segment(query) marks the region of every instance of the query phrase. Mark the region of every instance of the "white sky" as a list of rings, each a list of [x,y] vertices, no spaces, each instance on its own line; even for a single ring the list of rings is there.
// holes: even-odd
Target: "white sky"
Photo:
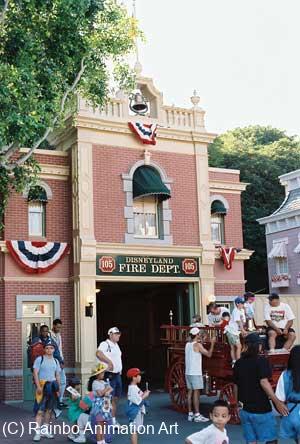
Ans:
[[[208,131],[220,133],[232,128],[254,124],[269,125],[287,130],[288,134],[300,134],[299,106],[300,102],[300,22],[300,0],[136,0],[138,20],[147,40],[146,44],[139,43],[140,60],[143,66],[143,74],[153,78],[155,84],[164,95],[164,103],[180,106],[191,106],[189,98],[195,88],[201,97],[200,105],[206,110],[206,126]],[[126,4],[132,12],[132,0],[124,0]]]

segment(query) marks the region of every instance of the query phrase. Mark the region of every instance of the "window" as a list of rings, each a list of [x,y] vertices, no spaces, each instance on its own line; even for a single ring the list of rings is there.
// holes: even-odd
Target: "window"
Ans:
[[[275,258],[276,269],[276,273],[277,275],[284,274],[288,274],[288,265],[287,258],[285,257],[279,257]]]
[[[212,214],[211,217],[211,235],[212,241],[216,243],[223,244],[225,243],[224,226],[224,216],[220,214]]]
[[[159,238],[158,221],[158,211],[159,203],[157,197],[153,196],[147,196],[147,197],[136,199],[133,202],[134,226],[134,237]]]
[[[46,209],[45,202],[35,201],[31,201],[28,205],[28,220],[29,232],[29,236],[39,236],[46,237]]]

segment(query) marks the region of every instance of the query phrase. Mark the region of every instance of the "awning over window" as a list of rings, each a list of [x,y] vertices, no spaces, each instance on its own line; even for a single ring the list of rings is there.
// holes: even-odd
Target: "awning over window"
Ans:
[[[30,201],[34,201],[47,202],[48,200],[46,192],[44,188],[40,186],[34,186],[36,187],[31,187],[28,193],[28,197],[27,200]]]
[[[157,195],[160,200],[165,200],[171,197],[170,191],[162,181],[159,173],[153,168],[145,165],[138,168],[135,172],[133,178],[133,198],[138,198],[147,196],[152,195]]]
[[[212,202],[211,207],[211,214],[217,214],[226,215],[227,213],[227,211],[224,205],[221,201],[217,200],[216,200]]]
[[[286,246],[285,242],[278,242],[274,244],[272,249],[268,255],[268,258],[286,258],[287,256]]]
[[[300,253],[300,241],[294,250],[295,253]]]

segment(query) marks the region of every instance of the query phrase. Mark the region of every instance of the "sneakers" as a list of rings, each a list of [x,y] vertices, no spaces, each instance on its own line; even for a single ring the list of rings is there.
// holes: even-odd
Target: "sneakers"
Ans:
[[[192,422],[194,420],[194,416],[193,412],[189,412],[188,417],[189,418],[187,418],[189,422]]]
[[[55,418],[57,418],[62,414],[62,410],[58,409],[54,409],[53,411],[54,411]]]
[[[41,439],[41,434],[40,433],[36,433],[33,439],[34,442],[39,442]]]
[[[78,443],[86,443],[86,439],[84,434],[82,433],[80,433],[79,436],[77,436],[74,440],[73,438],[73,442]]]
[[[48,432],[47,433],[43,433],[42,435],[44,438],[53,439],[54,439],[54,435]]]
[[[196,414],[194,417],[194,422],[206,422],[210,421],[210,419],[205,417],[204,416],[200,414]]]
[[[69,407],[68,404],[67,404],[63,402],[58,402],[58,405],[59,409],[68,408]]]
[[[70,440],[73,441],[76,437],[76,435],[72,433],[71,433],[66,437]]]

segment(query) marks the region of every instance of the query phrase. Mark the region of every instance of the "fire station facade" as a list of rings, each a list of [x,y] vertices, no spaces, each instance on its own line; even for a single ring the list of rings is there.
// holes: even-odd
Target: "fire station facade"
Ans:
[[[209,168],[208,146],[216,136],[207,132],[204,125],[204,111],[198,106],[199,98],[195,95],[191,98],[193,106],[187,109],[164,105],[162,95],[155,87],[151,79],[140,77],[138,86],[150,104],[149,115],[144,117],[129,115],[127,96],[120,92],[101,111],[92,109],[80,98],[76,116],[68,121],[65,129],[50,140],[55,150],[37,150],[36,157],[41,166],[38,193],[25,192],[11,197],[5,216],[5,228],[0,245],[0,291],[1,301],[0,324],[0,398],[7,401],[32,398],[31,374],[27,358],[27,345],[42,323],[51,326],[53,319],[60,318],[63,323],[63,349],[67,374],[76,373],[86,380],[94,363],[97,344],[109,327],[116,325],[122,330],[121,344],[125,365],[145,368],[152,381],[161,384],[165,367],[165,356],[159,340],[159,326],[170,322],[170,311],[175,324],[188,324],[192,315],[199,311],[205,321],[207,303],[215,298],[227,304],[244,291],[244,260],[249,259],[251,252],[243,248],[240,195],[247,185],[239,181],[239,171]],[[7,241],[25,241],[25,246],[32,242],[55,243],[69,246],[70,250],[54,267],[43,273],[28,273],[11,253]],[[129,129],[128,122],[159,125],[155,145],[146,145]],[[217,247],[221,245],[237,249],[231,270],[226,270]]]

